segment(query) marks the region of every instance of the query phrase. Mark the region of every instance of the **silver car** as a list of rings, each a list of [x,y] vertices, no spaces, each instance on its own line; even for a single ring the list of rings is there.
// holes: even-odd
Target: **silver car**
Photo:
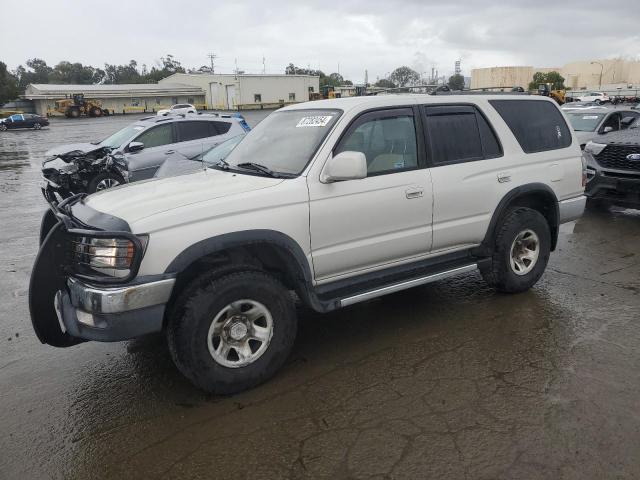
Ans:
[[[566,115],[575,132],[582,149],[590,141],[595,139],[601,135],[614,131],[624,130],[636,124],[640,115],[640,111],[634,110],[619,110],[607,108],[596,108],[598,109],[578,110],[565,110]]]

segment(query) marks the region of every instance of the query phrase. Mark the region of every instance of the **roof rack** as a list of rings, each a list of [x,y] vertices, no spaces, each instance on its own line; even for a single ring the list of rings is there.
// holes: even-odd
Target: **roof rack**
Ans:
[[[491,87],[457,90],[453,90],[446,85],[437,85],[427,84],[425,85],[420,85],[401,87],[391,88],[372,93],[373,95],[377,95],[381,93],[413,93],[433,95],[459,95],[482,94],[505,94],[514,95],[521,94],[529,95],[529,92],[525,91],[522,87],[516,86]]]

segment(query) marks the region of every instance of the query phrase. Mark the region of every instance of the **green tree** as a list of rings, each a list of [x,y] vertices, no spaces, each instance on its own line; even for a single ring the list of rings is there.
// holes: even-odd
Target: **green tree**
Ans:
[[[533,77],[533,81],[529,84],[528,89],[531,91],[537,91],[540,84],[550,84],[551,90],[558,89],[564,89],[565,87],[564,83],[565,79],[556,71],[552,71],[547,73],[540,72],[536,72]]]
[[[448,85],[451,90],[463,90],[465,85],[464,77],[459,74],[455,74],[457,75],[454,75],[449,78]]]
[[[418,83],[420,79],[419,73],[406,66],[402,66],[394,70],[389,77],[389,80],[398,86],[402,87],[414,85]]]
[[[18,97],[19,93],[18,80],[12,73],[8,71],[5,63],[0,62],[0,106],[1,106],[8,101],[12,100]]]
[[[391,81],[389,79],[383,78],[384,79],[379,79],[375,84],[374,86],[382,88],[396,88],[396,85]]]
[[[50,73],[48,79],[50,83],[61,84],[93,84],[100,83],[103,79],[105,73],[102,69],[97,69],[91,66],[85,66],[80,63],[73,63],[66,61],[62,61],[56,65]]]
[[[36,58],[27,60],[26,64],[28,69],[19,64],[14,74],[18,77],[19,87],[22,91],[30,84],[35,84],[50,83],[49,76],[53,70],[51,67],[47,66],[46,62],[41,59]]]

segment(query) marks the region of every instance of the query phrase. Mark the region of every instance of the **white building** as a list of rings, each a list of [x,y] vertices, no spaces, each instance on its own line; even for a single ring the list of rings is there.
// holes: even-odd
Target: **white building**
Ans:
[[[153,112],[178,103],[187,103],[194,104],[198,108],[204,108],[205,98],[205,91],[197,86],[189,85],[180,85],[170,82],[159,84],[132,84],[110,85],[74,85],[34,84],[28,85],[22,98],[33,101],[36,113],[43,115],[56,115],[55,108],[55,101],[60,99],[69,98],[74,94],[84,94],[85,99],[91,99],[100,101],[103,107],[114,113]]]
[[[177,73],[159,81],[159,85],[168,84],[181,84],[195,86],[205,91],[205,103],[209,109],[221,109],[234,110],[272,108],[290,104],[308,101],[311,93],[319,93],[319,77],[306,75],[264,74],[209,74],[205,73],[189,74]]]

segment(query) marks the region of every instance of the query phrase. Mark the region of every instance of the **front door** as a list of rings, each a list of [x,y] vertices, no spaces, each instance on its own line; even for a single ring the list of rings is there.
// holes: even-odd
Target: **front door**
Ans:
[[[334,155],[343,151],[358,151],[365,154],[367,160],[368,178],[324,184],[318,179],[309,179],[311,249],[316,280],[323,280],[342,275],[355,275],[371,268],[379,267],[426,254],[430,251],[432,240],[432,192],[430,172],[425,168],[422,137],[419,133],[414,108],[397,108],[363,114],[354,121],[333,151]]]
[[[153,127],[146,130],[133,140],[135,142],[140,142],[144,144],[144,149],[137,152],[127,153],[127,163],[130,176],[129,181],[137,181],[147,179],[153,177],[157,169],[167,158],[167,157],[175,152],[176,135],[172,123],[165,123]]]

